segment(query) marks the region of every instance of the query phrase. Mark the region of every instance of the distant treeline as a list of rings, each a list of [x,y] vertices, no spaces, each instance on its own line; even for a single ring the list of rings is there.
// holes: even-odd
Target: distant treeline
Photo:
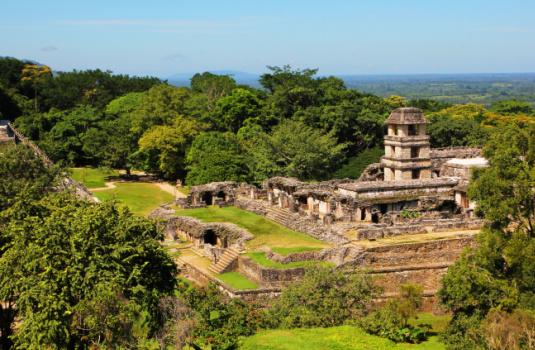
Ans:
[[[489,108],[479,104],[454,105],[429,99],[408,100],[400,96],[381,97],[349,88],[337,77],[319,77],[315,69],[296,70],[289,67],[268,67],[269,72],[259,78],[260,88],[240,85],[231,76],[206,73],[193,75],[189,87],[176,87],[153,77],[134,77],[98,70],[54,72],[47,66],[10,58],[0,58],[0,118],[13,120],[20,131],[38,143],[53,160],[72,166],[103,166],[129,170],[134,169],[144,170],[171,180],[179,178],[190,184],[227,180],[259,182],[270,176],[292,176],[307,180],[319,180],[342,176],[356,178],[369,162],[378,161],[381,154],[385,119],[394,108],[412,106],[422,108],[431,122],[429,131],[433,147],[483,145],[493,130],[504,124],[534,122],[533,109],[529,103],[513,100],[497,102]]]

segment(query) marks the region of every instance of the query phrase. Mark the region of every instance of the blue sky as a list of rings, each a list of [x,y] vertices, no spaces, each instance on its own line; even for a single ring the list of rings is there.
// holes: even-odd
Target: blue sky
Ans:
[[[0,55],[33,59],[49,65],[56,70],[99,68],[112,70],[117,73],[150,74],[165,77],[173,74],[213,70],[238,70],[257,73],[265,71],[265,65],[290,65],[301,68],[318,68],[324,74],[396,74],[429,73],[526,72],[535,72],[535,0],[345,0],[210,0],[143,0],[94,0],[90,1],[70,0],[0,0]]]

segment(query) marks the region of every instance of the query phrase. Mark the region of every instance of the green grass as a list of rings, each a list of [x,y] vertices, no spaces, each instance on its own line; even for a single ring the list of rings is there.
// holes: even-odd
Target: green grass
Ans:
[[[451,315],[434,315],[431,313],[419,313],[417,319],[413,319],[409,320],[409,324],[415,325],[424,323],[425,324],[431,324],[433,332],[440,333],[444,332],[447,326],[451,319]]]
[[[188,186],[182,186],[177,188],[179,192],[180,192],[186,196],[188,196],[190,192],[190,187]]]
[[[148,183],[116,183],[117,188],[108,190],[99,191],[95,191],[94,194],[99,200],[104,201],[112,199],[116,199],[129,207],[132,212],[141,215],[146,216],[153,210],[162,204],[170,202],[173,200],[173,196],[170,194],[162,190],[154,184]]]
[[[209,207],[205,208],[176,210],[178,215],[194,217],[206,222],[230,222],[246,229],[254,235],[254,238],[246,243],[249,249],[255,249],[265,245],[274,248],[299,248],[301,251],[328,247],[329,244],[316,239],[303,233],[291,230],[285,227],[256,214],[233,207]]]
[[[243,339],[239,349],[244,350],[321,350],[329,349],[330,350],[441,350],[445,349],[445,345],[439,342],[437,337],[432,337],[426,342],[419,344],[409,344],[401,343],[397,344],[387,339],[370,335],[357,327],[351,326],[338,326],[340,327],[301,329],[277,330],[269,330],[260,332],[253,336]]]
[[[107,169],[99,168],[71,168],[72,176],[73,179],[84,184],[88,188],[93,188],[104,187],[107,178],[111,176],[118,176],[119,172],[116,170]]]
[[[302,247],[276,247],[272,249],[272,251],[280,255],[286,256],[290,254],[297,253],[313,251],[318,251],[322,250],[322,248]]]
[[[320,266],[331,267],[335,265],[329,262],[321,261],[299,261],[286,263],[282,263],[271,260],[267,258],[266,253],[262,252],[254,252],[245,254],[252,260],[262,266],[267,268],[280,269],[285,269],[303,267],[308,267],[322,265]]]
[[[257,289],[258,285],[241,274],[237,272],[228,272],[217,275],[217,278],[232,288],[236,290],[242,290]]]

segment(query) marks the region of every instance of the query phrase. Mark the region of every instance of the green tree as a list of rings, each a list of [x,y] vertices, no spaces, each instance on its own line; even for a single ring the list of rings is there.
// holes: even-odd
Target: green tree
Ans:
[[[56,161],[64,161],[71,164],[82,165],[89,164],[96,165],[96,158],[94,154],[86,154],[83,150],[86,135],[90,130],[98,125],[103,119],[103,114],[91,106],[83,105],[72,110],[63,112],[57,111],[53,111],[46,117],[56,120],[51,129],[43,135],[39,144],[50,157],[52,159]],[[88,136],[94,136],[93,132]]]
[[[533,191],[535,180],[535,127],[523,128],[511,125],[500,132],[494,134],[484,150],[484,155],[489,161],[489,167],[475,172],[469,191],[470,197],[478,202],[477,212],[488,220],[488,227],[479,234],[477,247],[467,250],[443,278],[443,288],[438,292],[442,304],[454,314],[445,337],[452,348],[459,349],[477,349],[486,343],[480,324],[486,317],[490,310],[495,309],[510,312],[516,308],[535,310],[535,238],[534,234],[535,202]]]
[[[137,155],[137,162],[146,170],[158,173],[168,179],[185,178],[186,172],[186,166],[185,161],[187,149],[195,138],[201,131],[203,126],[195,120],[178,116],[174,120],[173,125],[157,125],[152,127],[143,134],[139,141],[139,151]]]
[[[298,121],[292,120],[286,120],[275,127],[270,135],[261,132],[257,127],[249,127],[240,131],[240,137],[248,152],[248,163],[251,168],[251,173],[257,182],[272,176],[290,176],[308,180],[326,178],[335,167],[343,161],[343,152],[347,144],[338,144],[336,138],[331,134],[325,134]]]
[[[34,92],[34,105],[35,111],[38,111],[38,92],[48,79],[52,78],[52,73],[51,69],[47,66],[34,64],[26,64],[22,70],[21,77],[21,81],[30,84]]]
[[[447,117],[433,117],[428,128],[428,133],[430,137],[431,147],[438,147],[465,146],[482,146],[485,144],[489,137],[491,130],[480,125],[480,123],[472,119],[462,119]]]
[[[261,111],[261,102],[254,93],[246,89],[238,88],[233,90],[231,94],[218,100],[215,112],[214,113],[214,122],[220,130],[236,132],[240,129],[245,121],[251,121],[259,119]]]
[[[200,134],[193,142],[188,152],[187,156],[188,172],[186,180],[188,185],[195,185],[218,181],[246,181],[248,178],[248,174],[244,152],[236,136],[231,133],[209,132]]]
[[[163,125],[172,125],[175,119],[180,117],[189,115],[187,108],[187,101],[191,96],[191,92],[185,88],[178,88],[163,84],[152,87],[143,97],[139,107],[132,113],[132,130],[135,134],[140,136],[154,126]]]
[[[522,101],[514,100],[507,100],[503,101],[499,101],[492,104],[491,110],[497,113],[505,115],[524,114],[533,114],[534,110],[531,104]]]
[[[229,95],[233,89],[237,87],[235,80],[231,77],[227,75],[218,75],[207,72],[201,73],[203,74],[197,73],[191,79],[191,88],[194,92],[203,94],[207,99],[207,103],[208,111],[212,112],[214,109],[217,101],[223,97]]]
[[[141,342],[145,342],[157,325],[155,317],[159,297],[173,292],[174,286],[175,266],[158,242],[162,237],[154,223],[130,213],[127,209],[118,207],[115,203],[91,204],[66,195],[51,195],[37,201],[26,201],[0,233],[3,240],[8,242],[0,260],[0,299],[13,305],[20,320],[13,337],[16,348],[23,349],[50,348],[55,349],[97,346],[105,348],[138,347]]]
[[[0,212],[12,206],[16,203],[23,197],[33,199],[39,199],[49,192],[57,185],[58,179],[61,170],[58,166],[47,167],[40,158],[37,157],[30,148],[24,145],[18,145],[4,149],[0,154]]]

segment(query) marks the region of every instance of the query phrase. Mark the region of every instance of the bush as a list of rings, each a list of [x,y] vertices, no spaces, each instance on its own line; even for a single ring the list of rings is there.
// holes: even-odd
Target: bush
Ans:
[[[354,319],[365,314],[366,306],[375,294],[377,290],[368,274],[360,273],[354,273],[348,276],[342,272],[323,267],[317,267],[307,271],[302,281],[294,284],[285,289],[270,311],[272,326],[285,328],[308,327],[330,327],[340,325],[349,320]]]
[[[494,310],[489,313],[482,325],[482,329],[488,348],[492,350],[512,350],[535,349],[535,312],[526,310],[516,309],[512,313],[508,313],[498,310]]]
[[[401,296],[397,298],[389,300],[384,307],[372,313],[360,320],[359,324],[367,333],[384,337],[396,342],[401,342],[418,343],[427,339],[431,329],[431,325],[425,324],[419,324],[415,326],[409,324],[409,319],[416,318],[416,311],[421,306],[422,298],[422,288],[418,286],[408,284],[401,286]]]

